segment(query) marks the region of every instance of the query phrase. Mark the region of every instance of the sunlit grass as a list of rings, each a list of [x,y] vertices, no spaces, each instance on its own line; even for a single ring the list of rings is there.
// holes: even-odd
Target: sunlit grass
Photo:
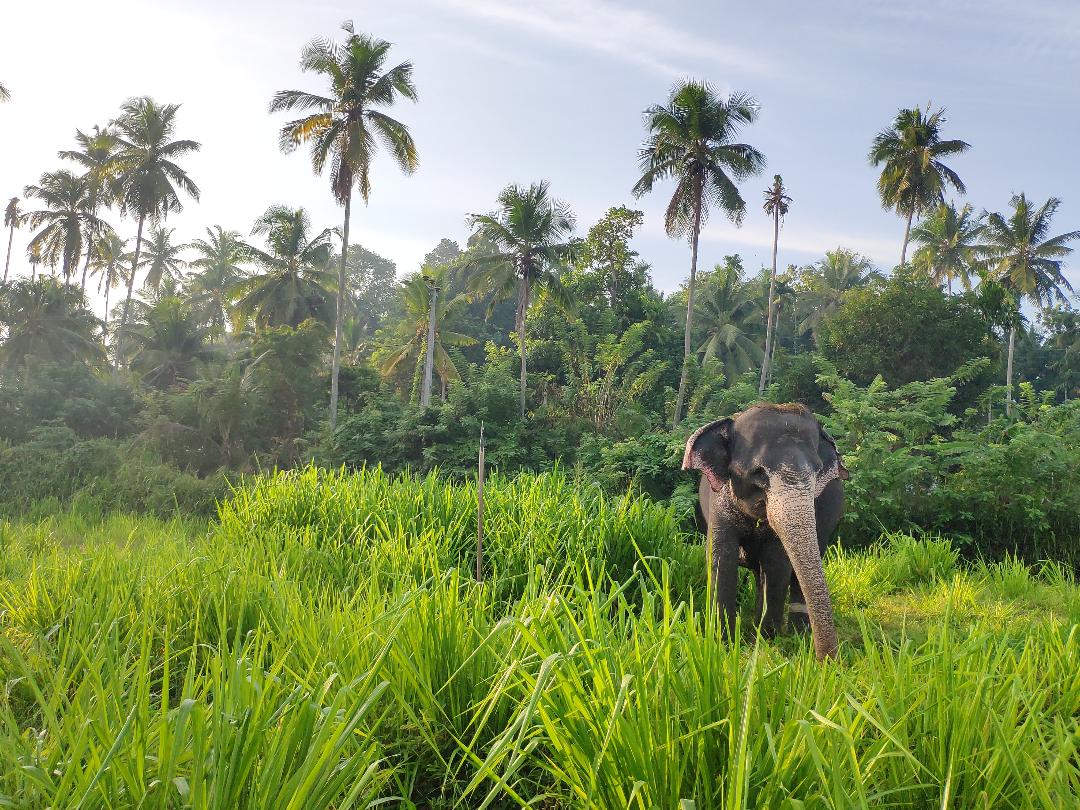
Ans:
[[[483,584],[472,581],[476,491],[431,476],[417,480],[369,472],[353,476],[311,470],[269,478],[238,494],[213,527],[112,516],[90,521],[73,515],[31,524],[0,524],[0,681],[0,804],[15,807],[364,808],[383,798],[405,807],[953,807],[1065,807],[1080,800],[1079,590],[1067,569],[1049,564],[1031,571],[1014,560],[968,567],[945,540],[892,536],[868,552],[834,552],[826,565],[843,639],[840,661],[818,664],[805,637],[758,643],[747,627],[740,645],[722,643],[705,601],[704,560],[699,540],[681,534],[669,509],[634,498],[611,499],[556,474],[492,480],[487,488],[488,550]]]

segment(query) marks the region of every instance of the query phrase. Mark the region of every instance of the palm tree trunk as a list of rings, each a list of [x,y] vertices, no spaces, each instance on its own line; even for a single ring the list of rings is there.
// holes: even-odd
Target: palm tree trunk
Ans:
[[[3,277],[3,283],[6,284],[8,276],[13,239],[14,227],[14,222],[9,229],[9,240],[6,257],[5,266]]]
[[[684,332],[684,355],[676,404],[673,416],[672,428],[676,428],[681,420],[683,407],[685,402],[690,360],[692,349],[692,325],[694,310],[694,297],[698,256],[698,248],[701,224],[702,196],[699,181],[695,189],[696,196],[692,236],[692,251],[690,277],[688,286],[687,305],[687,314]]]
[[[145,222],[145,214],[140,214],[137,232],[135,249],[127,286],[125,302],[122,312],[121,322],[116,344],[116,351],[114,367],[119,368],[121,362],[124,337],[124,330],[127,324],[136,271],[139,262],[143,230]]]
[[[329,412],[329,425],[332,433],[336,428],[337,404],[338,400],[341,345],[343,338],[343,320],[344,300],[351,206],[352,186],[350,185],[345,204],[342,253],[338,276],[338,286],[336,302],[335,327],[335,337],[332,362],[331,389]]]
[[[906,253],[908,245],[914,210],[913,208],[908,212],[902,246],[901,258],[900,263],[900,267],[903,268],[906,263]]]
[[[766,386],[770,371],[774,324],[774,308],[775,284],[777,268],[778,227],[779,223],[779,206],[774,209],[774,242],[772,256],[772,266],[767,304],[767,329],[764,355],[758,389],[759,396],[763,394]]]
[[[526,336],[525,315],[528,307],[529,283],[527,268],[523,268],[523,272],[519,290],[519,297],[517,315],[517,328],[519,341],[520,361],[519,404],[519,414],[523,419],[525,415],[527,376],[527,363],[525,342]]]
[[[86,255],[81,276],[81,291],[85,296],[86,288],[86,283],[89,265],[92,255],[92,246],[88,241]]]
[[[108,309],[109,297],[111,286],[107,283],[105,286],[104,311],[103,322],[103,339],[108,337]]]
[[[1016,326],[1014,322],[1010,328],[1007,358],[1006,381],[1006,415],[1011,417],[1013,408],[1013,372]]]
[[[424,372],[422,383],[420,406],[426,408],[430,406],[432,390],[435,334],[435,323],[438,289],[433,283],[430,288],[430,297],[427,330]]]

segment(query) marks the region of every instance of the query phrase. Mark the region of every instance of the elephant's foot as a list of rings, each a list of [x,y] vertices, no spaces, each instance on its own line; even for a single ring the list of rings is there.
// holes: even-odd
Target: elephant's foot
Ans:
[[[796,633],[808,633],[811,629],[807,606],[803,603],[793,602],[789,604],[789,623],[792,631]]]

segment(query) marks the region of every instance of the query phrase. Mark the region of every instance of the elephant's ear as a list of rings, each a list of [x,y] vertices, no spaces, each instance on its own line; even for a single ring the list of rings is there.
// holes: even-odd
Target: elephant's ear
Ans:
[[[708,424],[699,429],[689,437],[686,444],[682,466],[684,470],[697,469],[703,471],[713,491],[720,491],[724,483],[728,480],[733,419],[725,418]]]
[[[847,480],[851,477],[849,472],[842,462],[842,458],[837,448],[835,440],[819,425],[820,443],[831,449],[832,454],[835,458],[835,462],[837,467],[837,477],[843,480]]]

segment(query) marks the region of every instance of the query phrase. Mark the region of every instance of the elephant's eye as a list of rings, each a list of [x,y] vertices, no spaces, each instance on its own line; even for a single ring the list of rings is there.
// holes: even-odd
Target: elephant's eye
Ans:
[[[751,471],[749,477],[752,484],[756,487],[763,490],[767,488],[769,482],[769,478],[765,468],[759,465]]]

